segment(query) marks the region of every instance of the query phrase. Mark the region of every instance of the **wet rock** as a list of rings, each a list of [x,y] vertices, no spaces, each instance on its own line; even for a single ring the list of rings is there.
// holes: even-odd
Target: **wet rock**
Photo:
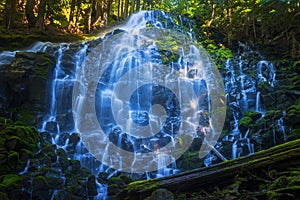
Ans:
[[[58,132],[58,126],[56,122],[50,121],[51,122],[47,122],[45,130],[48,132],[55,134],[59,133]]]
[[[19,137],[15,136],[12,136],[8,138],[5,142],[5,146],[7,150],[8,151],[12,151],[14,150],[19,151],[21,147],[21,139]]]
[[[49,189],[50,188],[48,183],[45,177],[41,176],[36,176],[38,177],[34,177],[32,181],[32,185],[33,189],[32,190],[33,198],[38,199],[45,199],[45,200],[50,198]]]
[[[17,118],[27,124],[33,125],[37,122],[35,117],[37,113],[44,113],[45,109],[46,95],[46,82],[47,76],[49,71],[54,68],[54,58],[44,53],[22,52],[17,52],[10,65],[5,67],[1,67],[0,90],[1,96],[7,97],[1,100],[6,109],[12,112],[17,109]],[[30,106],[30,110],[28,110],[28,106]]]
[[[57,143],[57,145],[63,146],[67,144],[66,143],[69,138],[69,134],[67,133],[61,133],[59,136]]]
[[[97,179],[99,183],[103,184],[107,184],[108,183],[108,179],[109,173],[105,172],[100,172],[98,175]]]
[[[52,144],[52,138],[50,133],[48,132],[43,132],[39,134],[40,139],[43,144]]]
[[[94,175],[90,175],[88,178],[87,185],[88,194],[91,198],[91,196],[96,196],[97,194],[97,186],[95,180],[96,182],[96,179]]]
[[[120,191],[120,189],[117,184],[112,184],[108,186],[108,195],[110,196],[117,195]]]

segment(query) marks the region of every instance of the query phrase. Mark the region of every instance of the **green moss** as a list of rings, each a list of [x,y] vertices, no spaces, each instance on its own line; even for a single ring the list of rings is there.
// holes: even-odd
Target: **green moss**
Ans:
[[[108,182],[109,185],[116,184],[120,189],[120,187],[124,187],[125,185],[125,184],[121,178],[117,177],[113,177],[109,179]]]
[[[36,67],[35,69],[36,75],[40,77],[44,80],[46,80],[46,78],[50,69],[55,67],[54,64],[54,58],[44,53],[39,52],[38,54],[37,52],[37,58],[35,60]]]
[[[299,139],[300,137],[300,129],[295,129],[291,130],[288,134],[288,138],[287,138],[290,142],[292,140]]]
[[[108,186],[108,195],[110,195],[110,196],[118,194],[120,191],[120,189],[117,184],[112,184]]]
[[[156,183],[156,179],[153,179],[149,180],[145,180],[133,182],[131,183],[125,188],[129,193],[135,191],[135,192],[138,191],[144,191],[158,189],[159,187],[159,185],[157,181]]]
[[[248,128],[250,128],[253,121],[251,117],[247,116],[244,116],[240,121],[238,125],[238,126],[240,130],[241,131],[243,132],[247,131]]]
[[[254,111],[247,111],[244,116],[248,116],[248,117],[252,118],[252,119],[254,122],[260,118],[261,118],[262,114]]]
[[[134,181],[132,178],[125,174],[121,174],[119,178],[123,180],[122,181],[126,184],[128,184]]]
[[[32,182],[33,190],[47,190],[49,189],[49,185],[47,179],[43,176],[37,176],[35,177],[34,177]]]
[[[0,178],[2,181],[0,184],[0,188],[3,189],[11,187],[18,187],[19,184],[22,179],[21,178],[21,177],[15,174],[8,174],[0,177]]]

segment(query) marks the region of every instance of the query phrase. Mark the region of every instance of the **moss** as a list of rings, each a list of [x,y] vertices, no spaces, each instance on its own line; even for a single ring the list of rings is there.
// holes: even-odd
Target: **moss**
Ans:
[[[121,174],[119,177],[121,180],[122,178],[122,181],[126,184],[128,184],[134,181],[132,178],[125,174]]]
[[[156,181],[156,179],[152,179],[150,180],[146,180],[138,181],[131,183],[125,188],[129,193],[135,191],[144,191],[157,189],[159,188],[159,184]]]
[[[21,177],[15,174],[6,174],[8,175],[1,176],[0,179],[1,180],[3,181],[0,183],[0,188],[3,189],[11,187],[18,187],[20,182],[22,181]]]
[[[253,122],[257,121],[260,117],[261,119],[262,114],[254,111],[247,111],[244,116],[248,116],[248,117],[252,118]]]
[[[32,182],[33,188],[33,190],[47,190],[49,189],[49,185],[47,179],[43,176],[36,176],[38,177],[34,177]]]
[[[287,140],[289,141],[293,140],[298,139],[300,138],[300,129],[295,129],[291,130],[288,134],[288,136]]]
[[[119,188],[122,187],[126,186],[125,185],[125,184],[121,178],[117,177],[113,177],[109,179],[108,182],[109,186],[111,184],[117,184]]]
[[[117,184],[112,184],[108,186],[108,195],[110,196],[118,194],[120,191],[120,190]]]
[[[238,125],[240,131],[245,132],[246,132],[248,128],[250,128],[253,121],[251,117],[247,116],[244,116],[240,121]]]

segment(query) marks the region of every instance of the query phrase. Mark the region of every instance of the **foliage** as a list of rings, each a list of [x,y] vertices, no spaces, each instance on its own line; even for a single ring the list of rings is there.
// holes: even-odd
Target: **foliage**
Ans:
[[[31,27],[37,27],[44,31],[44,25],[48,26],[55,26],[72,33],[90,33],[90,31],[101,28],[125,19],[131,14],[140,10],[157,9],[168,12],[173,16],[186,16],[190,18],[193,25],[193,29],[203,45],[205,46],[210,44],[209,49],[215,56],[217,60],[222,60],[227,57],[231,56],[227,48],[232,47],[237,41],[252,42],[256,44],[264,45],[266,50],[264,53],[276,57],[282,57],[291,58],[297,60],[300,56],[300,47],[299,43],[300,29],[300,2],[296,0],[229,0],[216,0],[212,1],[200,0],[165,0],[163,1],[155,0],[49,0],[33,1],[35,0],[23,0],[12,6],[11,1],[0,2],[0,23],[10,29],[17,27],[19,22],[29,26],[32,22]],[[26,10],[27,2],[34,2],[33,9]],[[44,16],[41,23],[39,20],[39,13]],[[29,14],[36,19],[30,21]],[[277,51],[273,51],[275,47]]]

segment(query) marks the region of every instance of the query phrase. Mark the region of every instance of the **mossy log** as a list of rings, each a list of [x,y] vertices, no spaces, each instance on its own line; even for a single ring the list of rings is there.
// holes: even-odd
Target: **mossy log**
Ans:
[[[271,148],[267,150],[264,150],[248,156],[233,160],[223,162],[219,164],[205,168],[201,168],[167,177],[164,178],[141,181],[134,182],[130,184],[122,191],[118,195],[118,199],[144,199],[150,196],[153,191],[159,188],[164,188],[172,192],[177,193],[190,192],[202,190],[211,191],[216,187],[221,188],[227,185],[232,184],[237,176],[244,175],[255,172],[257,173],[270,170],[283,170],[290,167],[300,166],[300,139],[292,141]]]

